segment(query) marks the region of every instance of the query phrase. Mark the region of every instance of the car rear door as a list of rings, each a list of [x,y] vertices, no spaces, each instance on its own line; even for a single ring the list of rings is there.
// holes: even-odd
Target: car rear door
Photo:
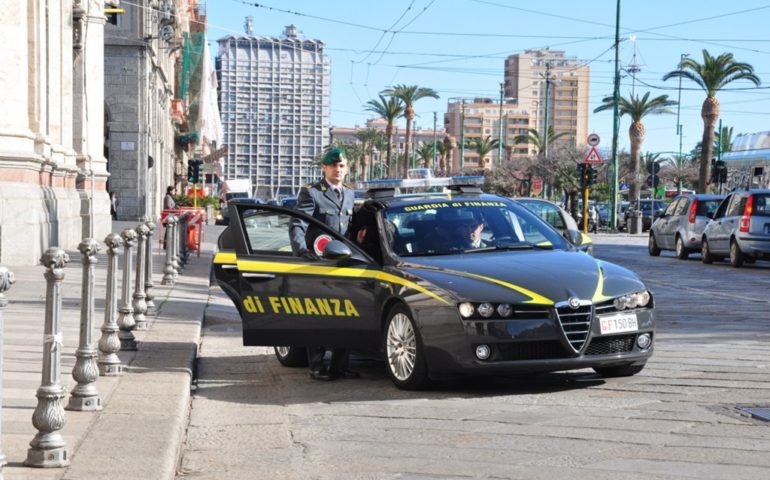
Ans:
[[[731,235],[738,223],[739,216],[742,212],[741,203],[743,199],[745,203],[744,196],[734,193],[726,199],[726,207],[722,216],[714,219],[716,226],[714,229],[713,241],[709,236],[710,245],[713,251],[721,254],[725,254],[729,253],[729,243]],[[720,207],[720,214],[722,211],[722,207]]]
[[[331,229],[298,211],[271,205],[258,205],[231,202],[231,224],[222,235],[227,239],[228,250],[219,252],[215,258],[215,275],[220,284],[230,285],[231,297],[241,313],[244,345],[276,346],[281,345],[339,347],[367,349],[376,348],[379,341],[379,313],[375,306],[376,279],[381,267],[352,243]],[[319,226],[330,241],[336,240],[348,246],[352,253],[348,259],[336,260],[323,258],[311,259],[295,256],[292,252],[289,233],[291,221],[295,216]]]

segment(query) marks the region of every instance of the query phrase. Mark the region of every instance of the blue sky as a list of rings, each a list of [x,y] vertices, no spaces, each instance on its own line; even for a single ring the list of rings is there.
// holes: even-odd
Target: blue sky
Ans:
[[[549,47],[591,63],[590,111],[600,104],[601,98],[612,94],[616,0],[545,0],[538,2],[511,0],[269,0],[257,2],[245,0],[208,0],[208,35],[215,55],[217,38],[230,34],[242,34],[245,16],[253,16],[255,35],[279,36],[285,25],[295,24],[306,37],[324,40],[331,63],[331,126],[362,125],[369,116],[361,106],[391,84],[413,84],[434,88],[442,96],[440,100],[424,99],[416,104],[418,126],[432,128],[434,111],[439,112],[437,124],[441,127],[448,97],[498,96],[505,57],[532,48]],[[730,51],[737,61],[749,63],[763,82],[759,89],[744,80],[732,84],[717,96],[721,104],[723,125],[734,127],[735,134],[770,130],[770,1],[742,0],[734,3],[711,0],[622,0],[620,64],[626,68],[633,63],[634,50],[639,68],[634,86],[636,94],[650,91],[652,96],[667,94],[676,101],[678,93],[678,80],[661,81],[664,74],[676,68],[682,53],[702,61],[703,48],[715,55]],[[685,80],[682,84],[681,119],[683,126],[683,151],[688,152],[702,136],[700,108],[706,94],[694,84]],[[647,117],[644,121],[648,133],[642,151],[667,152],[679,150],[675,114]],[[590,113],[589,129],[601,136],[601,149],[610,147],[612,134],[611,112]],[[620,148],[628,149],[629,118],[621,118]],[[627,96],[632,87],[632,77],[624,70],[620,92]]]

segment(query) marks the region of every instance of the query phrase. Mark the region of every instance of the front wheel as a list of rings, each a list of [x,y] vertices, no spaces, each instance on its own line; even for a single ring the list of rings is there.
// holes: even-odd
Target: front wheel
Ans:
[[[653,233],[649,233],[648,249],[650,256],[659,256],[661,252],[661,251],[657,244]]]
[[[744,262],[744,255],[741,251],[739,245],[738,247],[737,241],[733,240],[730,245],[730,263],[733,267],[738,268],[743,266]]]
[[[594,367],[593,370],[602,377],[611,378],[632,376],[642,371],[646,364],[626,364],[628,365],[623,365],[608,367]]]
[[[305,347],[283,346],[276,346],[274,349],[275,355],[281,364],[286,367],[304,367],[308,365],[307,349]]]
[[[685,245],[683,240],[681,236],[676,236],[676,242],[675,249],[677,258],[681,260],[685,260],[689,257],[689,252]]]
[[[406,390],[417,390],[425,387],[429,383],[427,367],[421,338],[414,321],[405,307],[397,305],[389,313],[385,327],[384,348],[386,355],[388,373],[392,381],[398,388]]]

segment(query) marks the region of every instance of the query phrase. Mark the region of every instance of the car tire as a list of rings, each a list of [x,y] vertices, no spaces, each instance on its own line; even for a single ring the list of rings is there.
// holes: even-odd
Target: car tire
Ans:
[[[630,364],[608,367],[593,367],[593,370],[599,375],[606,378],[625,377],[636,375],[642,371],[646,364]]]
[[[429,385],[428,370],[424,354],[424,350],[421,337],[415,323],[407,309],[401,305],[397,305],[389,311],[385,325],[383,339],[384,350],[386,355],[386,367],[391,380],[399,389],[408,390],[419,390]]]
[[[307,349],[305,347],[283,346],[274,347],[275,356],[282,365],[286,367],[306,367],[308,363]]]
[[[730,263],[733,267],[738,268],[742,267],[744,263],[744,255],[741,251],[740,248],[735,240],[732,240],[730,244]]]
[[[659,256],[661,252],[660,248],[658,246],[653,233],[649,233],[648,247],[649,255],[652,256]]]
[[[701,257],[702,263],[707,264],[712,264],[715,259],[711,252],[707,239],[704,237],[702,241],[701,253]]]
[[[686,260],[689,255],[689,250],[685,247],[684,242],[681,236],[677,235],[675,243],[675,249],[677,258],[681,260]]]

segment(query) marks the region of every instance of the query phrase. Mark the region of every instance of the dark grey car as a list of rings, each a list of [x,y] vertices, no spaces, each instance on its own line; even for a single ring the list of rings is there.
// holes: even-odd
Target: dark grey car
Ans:
[[[711,222],[706,226],[702,239],[702,262],[707,263],[729,256],[731,264],[735,267],[741,267],[744,262],[751,263],[758,259],[770,260],[770,190],[766,189],[732,191],[720,205]]]
[[[707,224],[714,215],[725,195],[693,194],[677,196],[663,213],[653,224],[650,230],[648,248],[650,256],[658,256],[662,250],[674,250],[678,259],[686,259],[691,252],[701,252],[701,239]]]

